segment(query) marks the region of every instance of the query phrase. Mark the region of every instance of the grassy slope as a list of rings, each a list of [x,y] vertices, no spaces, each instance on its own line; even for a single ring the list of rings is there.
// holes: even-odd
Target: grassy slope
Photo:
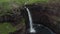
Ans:
[[[26,1],[28,5],[29,4],[30,4],[38,2],[47,2],[47,0],[0,0],[0,7],[2,7],[2,10],[5,10],[3,11],[0,10],[0,15],[3,14],[5,14],[6,11],[10,9],[11,6],[8,4],[12,3],[16,3],[20,5],[24,5]],[[16,30],[16,28],[11,26],[11,24],[7,23],[2,23],[4,24],[0,24],[0,34],[8,34],[8,32],[12,32]]]
[[[0,34],[9,34],[7,33],[12,32],[16,30],[15,26],[14,28],[10,23],[2,23],[4,24],[0,24]]]
[[[29,2],[26,4],[29,4],[37,2],[48,2],[48,0],[0,0],[0,4],[2,1],[2,3],[5,2],[15,2],[20,4],[24,4],[25,2]]]

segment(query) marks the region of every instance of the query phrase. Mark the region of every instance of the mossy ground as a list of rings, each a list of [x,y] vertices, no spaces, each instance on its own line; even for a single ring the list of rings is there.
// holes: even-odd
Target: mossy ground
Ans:
[[[27,2],[27,4],[30,4],[38,2],[47,2],[47,0],[0,0],[0,9],[1,7],[0,12],[0,16],[7,14],[8,12],[12,12],[10,11],[8,11],[12,8],[12,4],[16,4],[20,6],[21,4],[21,6],[24,5],[25,2]],[[6,23],[1,24],[3,23],[0,23],[0,34],[9,34],[7,33],[12,32],[16,30],[15,26],[14,28],[10,23],[4,22]]]
[[[6,23],[1,24],[3,23],[0,23],[0,34],[8,34],[10,32],[14,32],[16,29],[16,27],[13,27],[10,23],[4,22]]]
[[[14,5],[18,6],[22,6],[26,3],[24,2],[27,2],[27,4],[40,3],[48,3],[48,0],[0,0],[0,16],[3,15],[7,14],[8,12],[12,12],[8,10],[15,8],[12,6]],[[15,26],[14,28],[10,23],[6,23],[6,22],[2,24],[0,22],[0,34],[8,34],[8,32],[12,32],[16,30]],[[7,30],[7,28],[8,28],[8,29]]]

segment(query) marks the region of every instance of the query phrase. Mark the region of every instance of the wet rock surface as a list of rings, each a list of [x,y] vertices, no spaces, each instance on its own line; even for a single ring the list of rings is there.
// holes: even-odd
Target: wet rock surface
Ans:
[[[34,24],[41,24],[51,29],[52,31],[54,31],[56,34],[60,34],[60,20],[59,19],[60,19],[60,8],[59,8],[59,4],[56,5],[56,4],[32,4],[32,5],[26,5],[29,9],[31,11],[32,19],[33,19],[33,22]],[[26,26],[24,25],[24,27],[21,29],[19,30],[9,34],[25,34],[25,32],[22,31],[25,31],[26,29],[29,28],[29,24],[28,23],[30,22],[28,21],[28,16],[27,16],[27,13],[26,10],[24,8],[21,9],[22,14],[20,14],[20,11],[19,12],[16,12],[17,10],[15,11],[15,9],[12,10],[13,11],[13,14],[11,15],[6,14],[6,15],[0,16],[0,18],[1,19],[0,22],[5,22],[6,21],[6,22],[12,22],[12,25],[18,25],[21,20],[22,15],[24,19],[26,20],[26,23],[25,24],[26,24]],[[26,29],[24,27],[28,27]],[[57,19],[57,18],[59,18]],[[19,9],[20,10],[20,9]],[[21,33],[22,32],[22,33]],[[39,33],[40,34],[40,33]]]
[[[52,30],[47,27],[44,26],[40,24],[34,24],[34,28],[36,31],[37,32],[33,33],[28,32],[29,30],[27,32],[26,34],[55,34]]]
[[[0,23],[9,22],[14,26],[20,23],[22,18],[20,10],[16,8],[12,9],[9,10],[12,12],[7,12],[4,14],[3,12],[3,15],[0,15]]]
[[[60,13],[59,11],[60,11],[60,10],[58,11],[59,8],[57,7],[60,7],[55,4],[44,4],[46,5],[42,4],[33,5],[35,4],[31,5],[27,5],[27,6],[29,9],[31,13],[34,25],[35,24],[44,24],[42,25],[46,26],[52,30],[57,34],[60,34],[60,29],[59,31],[60,28],[58,27],[59,25],[58,26],[59,23],[57,22],[60,22],[59,20],[60,19],[59,15],[60,15],[59,13]],[[26,22],[27,25],[29,22]],[[27,27],[29,27],[28,24]],[[58,18],[59,17],[59,19],[56,18]],[[27,15],[27,17],[28,17],[28,16]],[[53,18],[53,16],[54,16],[54,17]],[[28,20],[27,19],[27,21],[28,21]]]

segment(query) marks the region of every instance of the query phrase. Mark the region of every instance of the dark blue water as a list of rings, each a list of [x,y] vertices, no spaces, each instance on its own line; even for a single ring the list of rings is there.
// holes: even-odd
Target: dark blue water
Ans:
[[[36,30],[36,33],[30,33],[28,29],[27,34],[55,34],[52,30],[47,27],[44,26],[39,24],[35,24],[33,25],[35,30]]]
[[[30,28],[27,29],[27,33],[25,34],[55,34],[52,30],[47,27],[44,26],[40,24],[33,24],[31,14],[28,8],[26,7],[25,7],[27,11],[29,19],[29,24]],[[27,25],[28,25],[28,24],[27,23]]]

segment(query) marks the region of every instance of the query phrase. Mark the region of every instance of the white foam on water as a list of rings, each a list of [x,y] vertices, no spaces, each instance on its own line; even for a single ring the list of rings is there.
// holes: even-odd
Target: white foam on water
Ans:
[[[33,29],[30,29],[30,33],[35,33],[37,32]]]

